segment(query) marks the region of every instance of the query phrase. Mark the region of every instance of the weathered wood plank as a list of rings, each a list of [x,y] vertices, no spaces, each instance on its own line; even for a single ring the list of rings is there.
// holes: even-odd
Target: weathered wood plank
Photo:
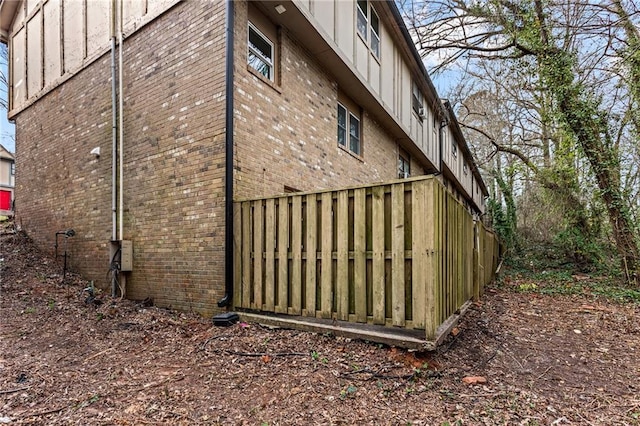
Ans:
[[[306,275],[305,284],[306,288],[305,295],[305,300],[306,315],[311,316],[315,316],[316,312],[316,292],[317,287],[316,282],[317,278],[316,269],[317,247],[317,197],[314,193],[306,196],[306,245],[305,249],[306,253]]]
[[[263,209],[261,200],[253,201],[253,215],[254,223],[253,228],[254,232],[253,247],[253,265],[254,269],[253,278],[253,299],[252,308],[262,310],[262,290],[263,276],[262,272],[263,256],[262,248],[263,232]]]
[[[242,218],[243,223],[242,238],[242,256],[243,260],[242,283],[242,308],[250,308],[251,304],[252,283],[251,278],[251,268],[252,264],[251,255],[251,250],[252,246],[251,241],[251,202],[242,202]]]
[[[321,195],[322,231],[321,260],[321,318],[331,318],[333,306],[333,293],[332,286],[333,278],[332,265],[333,235],[332,196],[332,192],[326,192]]]
[[[392,312],[393,324],[396,326],[404,326],[405,322],[405,302],[404,253],[404,183],[392,184],[391,202],[392,208],[392,289]]]
[[[481,231],[479,224],[474,224],[474,238],[473,261],[473,300],[477,302],[480,298],[480,278],[479,274],[480,272],[479,255],[480,239],[479,235]]]
[[[264,309],[270,312],[273,312],[275,308],[275,261],[276,239],[276,220],[275,199],[266,199],[265,220],[265,298]]]
[[[427,341],[423,340],[414,333],[402,332],[397,328],[386,328],[381,326],[377,326],[314,318],[289,316],[270,316],[243,312],[239,314],[242,321],[271,325],[279,327],[292,328],[317,333],[328,333],[349,338],[360,339],[364,339],[389,345],[425,351],[432,351],[436,349],[435,342]]]
[[[438,237],[442,231],[441,224],[439,220],[440,206],[438,189],[440,184],[433,180],[427,182],[424,189],[423,216],[423,228],[425,257],[424,286],[424,324],[426,337],[429,341],[435,339],[440,320],[438,311],[439,291],[441,285],[440,276],[440,264],[439,248],[440,241]],[[414,315],[414,321],[418,320]]]
[[[354,288],[355,306],[356,322],[367,322],[367,299],[366,276],[366,231],[367,227],[366,218],[366,194],[365,189],[356,189],[354,192]]]
[[[303,222],[302,213],[302,196],[292,196],[291,243],[292,262],[291,267],[291,282],[290,286],[291,292],[291,307],[289,313],[295,315],[300,315],[302,307],[302,226]]]
[[[281,313],[288,313],[288,288],[289,284],[288,271],[289,226],[289,206],[287,197],[278,198],[278,243],[278,299],[276,307],[276,312]]]
[[[234,235],[233,233],[234,269],[234,283],[233,306],[236,307],[241,307],[242,303],[242,269],[243,265],[242,252],[242,211],[240,203],[234,203],[233,219]]]
[[[428,263],[427,247],[428,245],[426,227],[427,214],[425,201],[427,180],[420,182],[414,182],[412,188],[412,230],[413,234],[412,241],[412,319],[414,327],[419,328],[424,328],[426,315],[426,296],[427,292],[426,285],[426,275],[431,273]]]
[[[348,214],[348,191],[339,191],[337,201],[337,234],[335,237],[337,241],[337,263],[336,286],[337,318],[341,320],[348,320],[349,308],[349,291],[348,268],[348,247],[349,237]]]
[[[385,324],[385,235],[384,186],[373,187],[372,194],[372,282],[373,291],[372,312],[374,324]]]

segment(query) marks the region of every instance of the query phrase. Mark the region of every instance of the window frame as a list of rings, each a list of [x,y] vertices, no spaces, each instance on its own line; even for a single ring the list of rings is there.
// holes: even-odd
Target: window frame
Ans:
[[[362,37],[364,41],[368,44],[369,20],[369,13],[368,15],[369,7],[369,0],[358,0],[354,3],[356,3],[356,25],[357,33]],[[361,30],[360,20],[361,22],[361,15],[363,18],[364,26],[364,30]],[[365,11],[361,7],[361,3],[365,3]]]
[[[337,106],[336,129],[337,127],[337,143],[339,148],[343,149],[351,154],[360,158],[362,157],[362,120],[360,111],[356,112],[353,108],[348,107],[344,102],[338,101]],[[340,120],[340,114],[343,110],[345,119],[344,126],[341,125]],[[355,121],[357,131],[355,135],[352,130],[352,125]],[[342,142],[341,142],[341,133],[342,135]],[[356,142],[355,147],[354,146],[354,141]]]
[[[411,174],[410,156],[406,152],[399,148],[398,157],[398,178],[403,179],[410,178]]]
[[[379,16],[374,7],[371,0],[357,0],[356,3],[355,17],[356,21],[356,32],[365,43],[372,55],[379,61],[381,54],[381,30],[380,32],[381,24]],[[375,28],[373,24],[374,21],[373,16],[377,24]],[[366,5],[365,9],[361,8],[362,4]]]
[[[427,114],[420,115],[420,108],[425,112],[424,105],[424,96],[414,78],[412,81],[412,109],[417,116],[422,121]],[[419,97],[415,95],[419,95]]]
[[[377,59],[380,59],[380,20],[379,16],[376,12],[372,5],[370,5],[369,32],[370,33],[369,48],[370,50]],[[377,27],[374,32],[373,22],[374,18],[373,20],[374,15],[377,23]],[[374,34],[375,36],[375,49],[373,45],[374,41]]]
[[[247,33],[247,65],[249,69],[273,83],[276,81],[276,68],[275,64],[276,50],[276,44],[250,20],[248,20]],[[271,58],[267,58],[256,48],[252,48],[251,37],[251,30],[265,42],[268,44],[271,49]],[[253,65],[249,59],[251,53],[268,67],[269,72],[269,76],[266,75]]]

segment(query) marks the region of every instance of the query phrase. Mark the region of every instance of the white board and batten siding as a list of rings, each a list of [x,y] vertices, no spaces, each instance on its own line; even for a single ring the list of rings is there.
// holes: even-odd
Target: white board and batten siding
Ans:
[[[432,136],[433,130],[432,111],[428,111],[427,117],[423,121],[412,111],[412,74],[409,66],[383,20],[380,18],[380,58],[374,55],[356,29],[356,17],[357,5],[355,0],[294,0],[295,4],[313,21],[314,26],[321,29],[320,33],[330,38],[327,42],[339,51],[341,57],[349,62],[350,68],[355,71],[379,102],[390,113],[405,132],[431,161],[436,165],[438,158],[438,146],[429,146],[438,142]],[[425,108],[429,109],[433,107],[425,102]],[[379,7],[374,0],[372,8]]]
[[[106,0],[26,0],[19,8],[12,25],[9,38],[11,59],[11,90],[10,108],[11,112],[19,111],[37,97],[59,85],[108,51],[111,44],[110,24],[112,19],[111,2]],[[116,0],[116,10],[122,8],[124,34],[129,36],[139,28],[152,20],[178,2],[178,0]]]

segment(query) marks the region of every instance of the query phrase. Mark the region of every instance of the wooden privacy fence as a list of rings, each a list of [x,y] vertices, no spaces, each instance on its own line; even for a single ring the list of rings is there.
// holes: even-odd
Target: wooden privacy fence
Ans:
[[[438,338],[439,328],[471,299],[481,295],[485,284],[491,280],[497,264],[498,246],[495,236],[479,222],[475,222],[463,205],[433,177],[427,176],[347,189],[298,194],[236,202],[234,213],[234,307],[244,311],[329,319],[387,327],[391,330],[420,330],[424,340],[433,342]]]

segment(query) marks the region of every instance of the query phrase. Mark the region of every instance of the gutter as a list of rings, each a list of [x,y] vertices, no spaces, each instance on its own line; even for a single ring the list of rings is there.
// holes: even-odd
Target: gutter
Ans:
[[[233,79],[234,53],[234,0],[226,0],[226,58],[225,81],[226,104],[225,115],[225,294],[223,298],[217,302],[218,307],[226,307],[231,306],[234,288],[233,253],[233,162],[233,132],[234,128],[233,123],[233,113],[234,107],[233,96],[234,92]]]

